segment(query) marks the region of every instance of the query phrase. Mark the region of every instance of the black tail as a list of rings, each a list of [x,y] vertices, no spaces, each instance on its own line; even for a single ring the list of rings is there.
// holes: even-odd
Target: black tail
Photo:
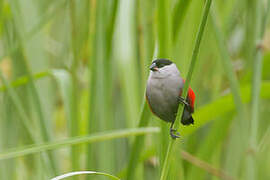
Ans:
[[[194,124],[194,120],[192,116],[190,116],[187,118],[183,117],[185,116],[183,114],[181,122],[183,125],[187,125]]]
[[[186,107],[185,105],[184,110],[182,117],[181,122],[183,125],[187,125],[194,124],[194,120],[191,114],[192,114],[192,112],[190,108],[189,109],[187,105]]]

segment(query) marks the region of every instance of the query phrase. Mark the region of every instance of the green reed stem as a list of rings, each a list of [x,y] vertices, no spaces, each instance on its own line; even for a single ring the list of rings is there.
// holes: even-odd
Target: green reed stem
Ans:
[[[257,135],[259,119],[259,108],[260,102],[259,104],[261,86],[262,70],[262,60],[263,62],[262,53],[262,49],[258,47],[258,43],[263,36],[264,32],[263,26],[267,23],[262,21],[263,20],[267,21],[267,12],[265,13],[265,17],[263,18],[263,1],[259,0],[252,1],[254,6],[253,10],[249,12],[253,20],[253,27],[248,27],[254,29],[250,32],[254,33],[250,36],[253,38],[251,42],[252,44],[252,49],[254,53],[251,53],[250,60],[253,61],[253,72],[251,100],[251,109],[250,132],[250,136],[249,141],[250,151],[255,153],[257,149]],[[256,179],[257,175],[256,158],[253,153],[250,153],[247,159],[247,164],[246,175],[247,179],[253,180]],[[268,0],[268,7],[270,2]]]
[[[194,48],[192,53],[191,62],[186,81],[184,85],[183,92],[183,97],[187,97],[188,88],[190,83],[197,59],[198,53],[205,27],[210,8],[212,1],[213,0],[207,0],[204,7],[203,14],[199,28],[199,30],[196,36],[196,39]],[[175,140],[176,139],[171,139],[168,146],[165,158],[162,169],[160,180],[165,180],[167,176],[167,174],[169,167],[169,162],[170,156]],[[184,108],[184,106],[179,106],[177,116],[174,124],[176,129],[178,130],[180,125],[180,119],[182,116]]]

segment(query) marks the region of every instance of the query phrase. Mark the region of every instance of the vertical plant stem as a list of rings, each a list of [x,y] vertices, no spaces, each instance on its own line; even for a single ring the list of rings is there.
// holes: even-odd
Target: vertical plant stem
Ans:
[[[243,103],[240,94],[240,90],[237,78],[235,73],[233,69],[233,67],[230,56],[225,44],[225,41],[222,34],[221,33],[219,28],[218,27],[215,19],[213,13],[211,13],[210,16],[211,23],[213,27],[214,31],[217,41],[221,56],[222,60],[222,64],[224,68],[225,73],[228,79],[230,84],[230,88],[232,92],[234,99],[235,106],[239,114],[240,113],[243,111]]]
[[[161,58],[170,58],[171,56],[171,48],[172,40],[171,33],[172,35],[171,28],[171,18],[170,11],[171,1],[169,0],[158,0],[157,3],[157,20],[158,18],[157,25],[157,29],[158,53],[158,57]]]
[[[39,125],[41,130],[41,134],[43,141],[47,142],[51,140],[51,135],[49,129],[48,123],[46,122],[42,107],[41,101],[39,96],[38,91],[34,83],[34,78],[32,72],[31,72],[26,59],[24,59],[25,61],[25,66],[27,67],[27,71],[29,78],[29,83],[32,93],[34,104],[37,109],[37,112],[39,116]],[[53,152],[48,152],[49,161],[51,168],[53,171],[54,175],[56,175],[58,171],[58,169]]]
[[[89,4],[90,5],[89,10],[90,8],[90,16],[88,41],[89,47],[89,63],[88,61],[89,68],[90,74],[89,72],[90,78],[89,76],[90,81],[89,96],[89,112],[88,117],[89,115],[88,126],[88,134],[94,133],[97,126],[96,125],[97,121],[94,121],[95,117],[95,110],[96,90],[96,82],[95,80],[97,75],[97,71],[95,57],[95,47],[94,42],[96,34],[96,28],[95,30],[96,22],[96,0],[91,0]],[[94,160],[93,162],[94,156],[94,149],[92,145],[88,145],[87,150],[87,154],[86,167],[90,169],[94,167]]]
[[[231,169],[238,169],[238,165],[237,160],[239,162],[242,158],[241,153],[245,150],[246,144],[246,138],[245,138],[247,133],[246,130],[246,122],[245,124],[246,117],[239,87],[238,81],[232,65],[231,58],[225,43],[226,42],[217,24],[216,19],[217,15],[212,13],[215,11],[212,11],[210,20],[213,28],[214,34],[216,38],[220,54],[222,66],[224,67],[224,71],[229,81],[230,87],[230,89],[232,93],[235,106],[235,107],[237,111],[237,116],[235,120],[238,125],[239,125],[239,129],[237,132],[238,136],[241,141],[239,142],[237,147],[233,147],[238,149],[238,151],[234,151],[235,156],[234,157],[234,158],[231,156],[227,156],[231,158],[230,164],[231,162],[233,168]],[[223,127],[228,127],[229,123],[231,123],[231,121],[226,121],[226,122]]]
[[[90,110],[92,114],[90,114],[90,122],[89,126],[94,126],[93,131],[101,131],[109,129],[112,129],[113,124],[111,111],[110,106],[112,96],[111,91],[111,62],[110,56],[107,60],[108,54],[111,50],[107,50],[107,47],[111,47],[106,43],[111,41],[109,35],[113,35],[112,30],[108,31],[105,26],[108,21],[106,14],[106,9],[108,8],[108,4],[103,0],[98,0],[96,6],[95,21],[96,23],[95,28],[96,36],[92,40],[95,47],[93,52],[95,57],[91,61],[91,89],[94,90],[90,92],[91,97],[91,101]],[[98,163],[93,163],[99,168],[108,171],[113,171],[113,166],[114,159],[113,152],[113,143],[100,143],[95,147],[97,147],[96,152],[97,158],[99,159]],[[94,161],[94,159],[89,159],[89,161]],[[109,26],[113,28],[112,24]],[[110,151],[107,150],[110,149]]]
[[[112,51],[112,45],[113,37],[115,29],[116,22],[117,12],[119,5],[119,0],[114,0],[110,8],[112,9],[111,12],[106,20],[103,20],[103,22],[108,22],[106,27],[106,31],[103,32],[103,36],[105,36],[104,42],[103,53],[106,52],[104,58],[104,77],[103,81],[104,83],[103,85],[105,90],[104,93],[104,100],[103,105],[104,103],[104,109],[102,109],[106,112],[104,118],[104,127],[106,130],[109,129],[114,129],[115,125],[115,120],[113,114],[113,101],[112,103],[113,97],[113,70],[114,68],[112,60],[113,60]],[[117,160],[115,148],[115,143],[113,142],[108,142],[110,143],[106,143],[105,149],[111,149],[107,156],[104,159],[104,164],[107,164],[106,166],[111,173],[115,172],[115,165]],[[111,162],[107,163],[106,160]]]
[[[173,43],[175,44],[178,38],[178,35],[180,31],[180,29],[184,21],[184,19],[187,13],[187,11],[192,1],[193,0],[181,0],[177,2],[173,17]]]
[[[142,21],[142,24],[140,36],[140,41],[143,41],[140,45],[141,51],[141,57],[140,57],[142,66],[141,70],[142,72],[143,82],[145,82],[146,78],[147,75],[149,71],[147,67],[151,61],[151,57],[153,53],[153,42],[152,23],[149,22],[151,22],[152,14],[151,8],[153,1],[149,1],[140,0],[140,4],[142,13],[140,20]],[[139,162],[140,156],[144,146],[144,136],[137,136],[134,141],[131,147],[131,151],[128,163],[127,174],[127,179],[130,180],[134,179],[137,171],[136,170]],[[139,122],[138,127],[144,127],[148,126],[151,114],[148,105],[145,100],[144,100],[142,104],[142,108]]]
[[[203,14],[200,24],[198,34],[197,32],[196,38],[195,45],[192,53],[191,62],[187,77],[186,81],[184,85],[183,92],[183,97],[187,98],[187,91],[190,83],[197,59],[198,54],[201,41],[203,35],[209,12],[212,1],[213,0],[207,0],[204,7]],[[175,140],[173,139],[171,139],[168,146],[167,151],[163,165],[161,175],[160,180],[162,180],[166,179],[168,170],[169,168],[169,164],[170,154],[172,150]],[[175,129],[177,129],[178,131],[180,124],[180,119],[182,116],[184,108],[183,106],[179,106],[177,116],[175,120]]]
[[[140,53],[141,72],[142,74],[143,84],[146,85],[147,76],[149,71],[148,66],[149,66],[153,56],[154,44],[154,39],[153,30],[154,32],[153,23],[153,15],[153,11],[154,7],[153,6],[154,0],[149,0],[147,1],[143,0],[139,0],[140,12],[138,14],[140,17],[139,34],[139,39],[140,45],[139,43]]]
[[[250,36],[253,38],[251,42],[254,43],[250,46],[253,46],[252,53],[249,60],[253,61],[253,72],[251,100],[251,109],[250,132],[250,137],[249,141],[250,151],[249,155],[247,158],[247,166],[246,175],[247,179],[254,180],[257,176],[256,157],[255,157],[253,152],[256,152],[257,148],[257,134],[259,118],[259,110],[260,102],[259,104],[261,84],[262,68],[262,49],[258,48],[258,44],[263,36],[264,32],[264,29],[262,30],[263,27],[266,22],[262,22],[263,18],[262,14],[263,10],[262,9],[263,5],[261,0],[253,0],[252,3],[254,6],[253,10],[249,12],[252,18],[253,16],[253,27],[249,27],[249,28],[253,28],[253,34]],[[268,17],[264,18],[265,21]],[[266,15],[267,17],[267,12],[266,11]]]
[[[78,47],[77,49],[78,44],[76,40],[77,36],[77,32],[76,27],[77,29],[76,16],[76,2],[72,1],[69,1],[70,9],[71,32],[71,44],[73,55],[73,61],[71,69],[72,81],[73,86],[71,87],[72,89],[71,103],[71,107],[72,111],[70,113],[70,121],[72,122],[68,122],[69,135],[72,137],[74,136],[78,136],[79,134],[79,128],[78,103],[78,95],[79,97],[78,88],[77,70],[78,62]],[[73,171],[78,170],[80,169],[79,164],[79,147],[77,146],[72,146],[71,149],[71,159],[72,169]]]
[[[167,177],[167,173],[169,169],[169,161],[171,150],[172,152],[173,145],[175,141],[176,140],[171,139],[167,147],[167,149],[165,157],[163,164],[161,173],[160,180],[164,180],[168,178],[165,177]]]
[[[22,58],[17,60],[21,60],[25,68],[25,71],[29,77],[29,85],[31,93],[31,97],[33,101],[33,108],[34,106],[38,117],[38,123],[42,141],[49,141],[51,138],[51,134],[49,130],[48,121],[46,121],[42,106],[41,99],[39,95],[38,90],[35,85],[34,80],[33,74],[32,74],[28,59],[27,60],[27,55],[26,53],[26,57],[22,57]],[[15,22],[14,28],[20,29],[21,33],[17,33],[18,42],[20,45],[22,53],[24,53],[24,46],[22,45],[26,45],[26,39],[22,38],[26,35],[26,31],[25,31],[23,18],[20,16],[21,14],[20,4],[18,0],[11,2],[12,11],[13,15],[13,18]],[[49,162],[55,176],[57,173],[57,167],[53,152],[49,152],[47,153],[49,160]]]
[[[158,58],[170,58],[171,56],[171,48],[172,42],[171,33],[172,35],[171,29],[171,25],[172,25],[170,9],[171,5],[171,1],[169,0],[158,0],[157,3],[157,36],[158,54]],[[165,158],[166,148],[168,144],[168,138],[169,136],[167,124],[163,123],[165,122],[160,122],[161,124],[160,145],[159,152],[159,158],[160,164],[163,164],[163,162]]]
[[[11,86],[7,81],[3,75],[3,74],[0,68],[0,78],[7,90],[7,92],[11,99],[15,107],[15,108],[19,115],[22,121],[22,123],[29,134],[33,142],[38,143],[42,138],[40,134],[35,133],[36,126],[30,123],[33,123],[31,122],[30,122],[25,111],[22,103],[21,102],[19,97]],[[48,160],[51,166],[51,159],[48,159],[49,154],[43,154],[42,159],[42,164],[46,167],[47,162]],[[53,171],[53,167],[49,167],[51,173]]]
[[[119,5],[119,0],[115,0],[113,1],[112,10],[112,14],[111,12],[110,17],[108,21],[109,21],[108,23],[106,34],[106,42],[107,40],[106,47],[106,58],[110,58],[109,57],[111,53],[112,48],[112,44],[113,36],[115,28],[117,13]]]
[[[96,58],[97,64],[96,68],[98,69],[97,76],[97,92],[98,98],[96,102],[98,119],[98,130],[101,131],[107,130],[111,128],[112,120],[108,113],[110,112],[109,106],[109,102],[110,102],[109,98],[111,97],[110,93],[110,83],[109,78],[111,77],[110,70],[111,66],[110,63],[110,59],[106,59],[106,52],[108,52],[106,49],[106,31],[105,24],[108,22],[105,15],[107,4],[105,0],[97,0],[97,19],[96,32],[97,32],[95,41],[96,49]],[[101,143],[97,145],[98,149],[98,153],[99,163],[98,168],[102,169],[108,172],[113,169],[113,155],[112,143]],[[108,149],[112,149],[112,150],[108,151]]]

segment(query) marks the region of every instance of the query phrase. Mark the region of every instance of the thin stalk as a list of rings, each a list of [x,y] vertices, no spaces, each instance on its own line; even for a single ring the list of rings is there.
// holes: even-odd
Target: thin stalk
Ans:
[[[97,96],[95,104],[97,112],[98,121],[96,122],[98,126],[96,130],[102,131],[110,129],[113,129],[113,123],[111,111],[111,106],[110,106],[112,95],[110,92],[112,92],[111,87],[111,69],[110,58],[106,60],[106,52],[110,52],[106,50],[107,45],[106,44],[107,42],[105,38],[108,37],[106,33],[106,29],[105,25],[108,20],[105,14],[105,10],[109,7],[105,0],[97,0],[96,23],[96,35],[95,40],[96,52],[95,56],[96,66],[92,68],[97,68],[97,75],[95,80],[97,83],[96,90]],[[111,142],[107,143],[101,143],[97,145],[97,155],[99,162],[97,167],[107,171],[113,171],[114,166],[113,165],[114,159],[113,161],[114,155],[113,156],[114,149]],[[108,149],[112,149],[109,152]]]
[[[40,132],[42,140],[45,141],[50,141],[51,139],[51,134],[48,128],[50,128],[49,127],[45,118],[41,102],[39,94],[34,82],[34,77],[31,72],[26,59],[24,59],[25,67],[26,67],[26,71],[29,77],[29,85],[31,89],[33,100],[34,106],[36,107],[37,113],[39,117],[39,122],[38,124],[40,128]],[[54,156],[53,152],[49,152],[46,154],[48,154],[50,165],[52,168],[54,174],[56,174],[58,170],[56,162]]]
[[[140,83],[138,73],[140,72],[138,68],[133,67],[140,67],[137,61],[137,57],[136,34],[135,36],[136,30],[136,24],[134,21],[134,15],[136,11],[135,7],[136,5],[136,1],[121,1],[119,10],[118,21],[117,31],[116,35],[119,40],[117,51],[119,55],[118,57],[119,61],[118,62],[118,66],[119,70],[117,74],[120,75],[120,82],[123,89],[123,102],[125,107],[126,113],[126,117],[129,121],[126,121],[128,127],[132,127],[136,125],[139,117],[141,100],[141,91],[139,83]],[[121,24],[125,24],[124,28]],[[132,96],[130,95],[132,92]]]
[[[237,146],[238,151],[234,151],[235,158],[231,156],[227,156],[227,157],[232,159],[232,161],[226,160],[231,163],[234,168],[230,168],[233,169],[238,169],[238,163],[233,163],[239,161],[242,157],[242,153],[245,149],[246,145],[246,138],[245,138],[247,133],[246,129],[246,115],[244,109],[243,103],[237,78],[235,73],[234,70],[229,52],[227,48],[225,39],[219,27],[218,27],[216,19],[217,15],[212,11],[210,18],[214,34],[217,41],[217,43],[220,54],[222,66],[224,69],[225,74],[227,77],[229,81],[230,89],[232,93],[235,107],[237,114],[235,120],[235,122],[239,124],[239,130],[237,131],[239,139],[241,139]],[[228,128],[230,123],[233,121],[227,120],[223,126],[224,127],[223,130],[225,130],[224,128]],[[232,146],[230,146],[235,148],[236,148],[236,147]]]
[[[27,58],[22,57],[23,64],[25,68],[25,71],[29,77],[29,85],[31,93],[31,97],[33,101],[33,104],[35,108],[38,118],[38,125],[40,129],[41,139],[44,141],[48,141],[51,139],[51,135],[49,129],[49,127],[45,118],[40,98],[39,94],[34,82],[34,78],[29,65],[28,62]],[[23,55],[23,48],[26,43],[27,39],[23,38],[28,34],[25,31],[23,20],[24,19],[20,17],[21,11],[18,0],[14,1],[12,1],[11,6],[13,11],[12,11],[14,23],[14,28],[16,29],[20,28],[21,32],[22,33],[17,33],[17,36],[18,42],[21,48],[22,53]],[[55,174],[56,174],[57,170],[56,162],[51,151],[47,153],[48,154],[50,165]]]
[[[220,54],[222,66],[229,81],[230,87],[232,93],[235,106],[236,110],[237,110],[238,116],[237,120],[239,119],[240,121],[244,120],[243,102],[242,102],[240,90],[237,78],[232,66],[230,55],[226,46],[225,41],[223,37],[223,35],[220,30],[216,23],[216,14],[213,15],[213,8],[215,7],[212,7],[212,11],[210,15],[210,20],[216,40],[217,40],[218,49]],[[228,130],[230,123],[233,121],[226,119],[228,120],[223,120],[220,122],[215,122],[215,123],[211,129],[211,131],[205,141],[207,141],[200,146],[201,147],[197,152],[197,156],[201,157],[202,158],[210,157],[214,150],[213,147],[214,147],[220,142],[221,142],[224,137],[227,133],[227,128]],[[194,167],[192,167],[188,174],[190,179],[194,179],[196,177],[203,177],[202,173],[204,172]],[[215,143],[211,143],[210,147],[208,141],[212,142],[216,142]],[[217,129],[219,129],[222,128],[222,130],[217,131]],[[214,141],[210,138],[212,138],[216,139]],[[245,127],[241,125],[242,129]],[[222,134],[223,136],[220,135]]]
[[[36,128],[35,124],[30,124],[33,122],[30,122],[24,109],[24,107],[19,97],[12,87],[11,86],[6,80],[3,75],[1,69],[0,70],[0,78],[5,86],[7,90],[7,92],[11,99],[15,107],[15,109],[18,113],[22,121],[22,123],[29,134],[32,141],[36,143],[40,141],[41,139],[40,134],[35,133],[34,129],[36,129]],[[42,159],[42,163],[45,165],[48,159],[48,154],[43,154]],[[50,167],[50,171],[52,172],[52,167]]]
[[[197,32],[196,38],[195,45],[192,53],[191,62],[186,81],[184,85],[182,96],[186,98],[187,96],[187,91],[190,83],[197,59],[198,54],[201,41],[203,35],[209,12],[212,1],[213,0],[207,0],[204,7],[203,14],[200,24],[198,34]],[[169,162],[171,151],[175,142],[175,139],[171,139],[168,146],[167,151],[162,169],[160,180],[162,180],[166,179],[168,170],[169,168]],[[184,106],[179,106],[177,116],[174,125],[175,123],[175,129],[179,130],[180,123],[180,119],[182,116],[184,108]]]
[[[89,95],[89,112],[88,116],[89,116],[87,133],[90,134],[94,132],[95,132],[95,128],[97,128],[95,119],[96,119],[95,115],[96,115],[95,111],[96,93],[96,86],[97,82],[95,81],[97,74],[97,68],[95,68],[97,63],[95,60],[95,46],[94,42],[96,34],[96,28],[95,30],[96,22],[96,2],[95,0],[91,0],[89,4],[90,13],[89,32],[88,39],[89,49],[88,47],[89,53],[89,58],[88,67],[90,72],[89,75],[90,82]],[[94,149],[92,145],[88,145],[87,148],[87,155],[86,168],[94,167],[92,159],[94,158]]]
[[[140,24],[139,27],[139,39],[140,59],[141,69],[142,75],[142,81],[145,86],[147,78],[147,77],[149,70],[147,67],[149,66],[153,56],[154,44],[154,35],[153,30],[154,32],[153,24],[154,24],[153,20],[154,14],[153,12],[154,8],[153,6],[154,0],[149,0],[147,1],[143,0],[139,0],[140,13],[138,13],[139,17]]]
[[[180,27],[181,28],[184,21],[184,19],[187,13],[187,11],[192,1],[193,0],[181,0],[177,2],[176,7],[174,11],[173,18],[173,36],[174,42],[172,43],[176,43],[178,38],[178,35],[180,31]]]
[[[262,18],[262,23],[261,28],[262,26],[261,31],[261,37],[263,37],[264,33],[265,32],[267,23],[269,18],[270,12],[270,0],[268,0],[267,3],[267,8],[266,6],[264,14]]]
[[[148,1],[140,0],[141,15],[139,14],[140,15],[141,27],[141,31],[139,39],[140,39],[140,50],[141,54],[140,55],[141,65],[142,77],[144,83],[146,81],[146,77],[149,71],[147,67],[151,61],[151,57],[153,53],[153,38],[151,18],[152,18],[152,7],[153,3],[152,1]],[[126,179],[131,180],[135,178],[136,172],[137,167],[139,163],[140,156],[144,147],[144,136],[137,136],[134,141],[131,147],[131,152],[129,158],[127,170],[127,174]],[[142,104],[142,108],[139,122],[138,127],[143,127],[148,126],[150,120],[151,114],[149,110],[148,104],[146,102],[144,96],[144,100]]]
[[[112,45],[113,36],[115,29],[116,23],[116,19],[119,6],[119,0],[114,0],[113,3],[112,7],[112,11],[109,17],[108,24],[106,27],[106,58],[110,62],[112,61],[109,58],[111,57]],[[108,71],[110,68],[110,67],[106,67]]]
[[[256,151],[257,147],[257,136],[259,117],[259,109],[260,101],[259,103],[261,86],[262,70],[262,49],[258,47],[257,43],[260,42],[260,41],[263,36],[264,32],[265,31],[260,29],[266,24],[262,21],[262,6],[263,8],[262,3],[264,3],[260,0],[254,0],[252,4],[255,5],[253,9],[250,13],[254,20],[253,23],[254,24],[252,33],[253,40],[250,42],[253,42],[253,49],[254,55],[250,56],[250,59],[254,60],[253,61],[253,73],[252,86],[251,103],[252,101],[251,108],[250,133],[250,145],[250,150],[251,152]],[[247,171],[246,171],[248,179],[252,180],[256,179],[257,175],[256,170],[257,172],[256,163],[256,157],[252,154],[254,153],[249,153],[249,155],[247,158]],[[267,19],[266,17],[265,20]]]
[[[216,37],[219,49],[221,55],[222,61],[221,61],[224,68],[225,73],[228,79],[230,84],[230,88],[232,92],[232,94],[234,98],[234,103],[238,113],[241,113],[243,110],[243,104],[240,93],[240,90],[237,78],[235,72],[233,71],[233,67],[229,53],[225,44],[225,41],[223,36],[219,28],[218,27],[215,19],[213,13],[211,13],[210,16],[211,23]]]
[[[171,47],[172,43],[171,30],[172,23],[171,22],[170,8],[171,2],[170,0],[158,0],[157,3],[157,20],[158,18],[157,25],[157,31],[158,51],[158,57],[163,58],[170,58],[171,56]]]
[[[13,29],[15,33],[14,33],[16,40],[16,41],[11,41],[10,45],[10,48],[8,44],[7,49],[11,54],[13,58],[13,61],[16,62],[16,61],[20,62],[23,67],[23,73],[27,72],[28,73],[30,88],[32,92],[32,96],[31,97],[33,100],[33,104],[37,111],[37,115],[41,118],[37,118],[44,123],[45,117],[40,117],[44,114],[39,112],[41,112],[39,100],[37,100],[37,93],[33,84],[34,79],[31,74],[27,65],[27,62],[25,57],[24,59],[23,48],[24,42],[26,42],[25,36],[28,34],[24,32],[23,20],[22,20],[20,15],[21,15],[19,3],[18,1],[11,1],[10,6],[12,10],[12,23],[11,29],[7,29],[7,31]],[[10,92],[11,99],[15,105],[15,106],[17,108],[18,114],[22,119],[24,125],[26,123],[29,123],[29,118],[25,110],[28,109],[23,106],[23,103],[16,93],[12,93],[12,88],[10,87],[9,87],[11,90],[7,90]],[[52,152],[46,152],[43,157],[44,157],[43,161],[44,165],[49,167],[50,168],[50,172],[54,172],[54,174],[56,170],[54,158],[52,156]],[[39,124],[42,129],[34,132],[41,132],[37,135],[34,133],[31,135],[31,139],[35,142],[37,142],[45,139],[44,135],[44,133],[46,137],[45,131],[43,131],[46,127],[44,129],[44,124],[39,123]],[[16,45],[18,45],[17,50],[15,53],[13,49]],[[29,131],[33,131],[37,126],[35,126]],[[17,69],[21,69],[19,68],[14,68]],[[16,30],[20,29],[20,31]],[[49,157],[49,161],[47,161],[48,159]]]
[[[39,116],[39,123],[43,140],[48,141],[50,140],[50,134],[49,136],[48,125],[47,127],[43,111],[41,105],[40,99],[37,88],[36,87],[34,83],[34,77],[30,70],[28,63],[26,59],[24,59],[27,73],[29,78],[29,85],[31,89],[33,98],[35,105],[36,109],[37,107],[37,112]]]
[[[172,39],[171,35],[172,35],[171,27],[172,25],[170,8],[171,10],[171,1],[169,0],[158,0],[157,3],[157,20],[158,18],[157,25],[157,38],[158,54],[158,58],[170,58],[171,56],[171,51]],[[163,123],[165,122],[160,122],[161,124],[161,129],[162,133],[160,135],[160,142],[159,147],[160,145],[159,152],[159,158],[160,164],[163,164],[163,162],[165,158],[166,148],[168,144],[168,129],[167,124]]]
[[[162,170],[161,173],[160,180],[165,180],[167,176],[167,173],[169,169],[169,158],[171,157],[169,157],[172,150],[173,144],[175,142],[174,140],[170,140],[169,144],[167,148],[167,150],[163,164]]]
[[[79,124],[80,124],[78,116],[78,98],[79,94],[78,85],[77,71],[78,63],[78,48],[77,37],[76,14],[76,2],[72,1],[69,1],[70,9],[71,32],[71,44],[73,55],[73,63],[71,68],[72,82],[73,86],[71,87],[72,91],[71,101],[71,105],[70,109],[72,109],[70,112],[70,122],[68,122],[69,135],[72,137],[74,136],[78,136],[79,134]],[[80,169],[79,162],[79,146],[75,146],[71,147],[71,158],[72,170],[78,170]]]
[[[106,22],[104,21],[108,22],[107,26],[103,26],[102,36],[105,36],[104,41],[102,52],[102,53],[106,52],[103,59],[104,72],[102,73],[104,74],[103,79],[103,86],[106,91],[104,91],[103,111],[105,111],[106,112],[104,116],[104,125],[102,125],[105,129],[102,130],[113,129],[114,129],[115,125],[115,118],[113,118],[113,112],[114,110],[112,109],[113,105],[113,66],[112,45],[116,23],[116,19],[118,11],[119,5],[120,0],[114,0],[110,6],[106,6],[106,3],[104,4],[102,9],[109,8],[107,9],[111,8],[111,10],[106,19],[105,18],[101,21]],[[115,171],[115,164],[112,162],[116,162],[117,160],[114,142],[110,142],[103,145],[104,150],[105,149],[111,149],[111,150],[104,159],[105,163],[104,163],[106,166],[108,171],[113,172]],[[111,162],[107,164],[106,160]]]
[[[231,169],[238,169],[238,163],[234,163],[233,161],[238,162],[242,158],[241,153],[245,150],[246,144],[246,138],[245,138],[247,134],[246,127],[246,115],[244,110],[243,101],[241,97],[240,89],[236,75],[233,69],[233,66],[231,62],[231,58],[228,50],[226,46],[224,37],[219,28],[215,17],[218,17],[214,13],[214,11],[212,11],[211,16],[211,24],[213,28],[214,34],[216,38],[221,57],[221,62],[224,68],[225,74],[227,77],[229,81],[230,87],[230,89],[232,93],[235,106],[237,113],[236,123],[238,123],[241,128],[237,131],[239,139],[241,139],[239,143],[238,142],[238,147],[239,151],[234,151],[235,157],[234,159],[232,156],[228,156],[228,158],[232,158],[232,161],[228,160],[232,164],[234,168]],[[228,125],[224,125],[224,127],[228,127]],[[228,124],[232,121],[227,121]]]

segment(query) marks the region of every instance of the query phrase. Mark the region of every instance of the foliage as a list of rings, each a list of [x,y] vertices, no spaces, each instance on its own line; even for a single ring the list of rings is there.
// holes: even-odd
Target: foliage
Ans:
[[[197,37],[203,17],[205,4],[211,1],[173,0],[57,0],[24,1],[20,0],[0,0],[0,166],[0,179],[48,179],[65,173],[82,171],[97,172],[89,176],[74,176],[73,179],[105,179],[104,175],[111,177],[125,179],[159,179],[163,168],[163,179],[269,179],[270,155],[269,133],[270,97],[270,51],[269,47],[270,31],[269,21],[270,0],[242,0],[214,1],[213,0],[200,44]],[[179,122],[175,124],[182,137],[174,141],[174,145],[169,152],[170,158],[165,160],[167,148],[170,141],[169,125],[151,114],[145,100],[144,92],[151,61],[159,57],[173,60],[196,94],[196,100],[194,117],[195,121],[194,126],[183,127]]]

